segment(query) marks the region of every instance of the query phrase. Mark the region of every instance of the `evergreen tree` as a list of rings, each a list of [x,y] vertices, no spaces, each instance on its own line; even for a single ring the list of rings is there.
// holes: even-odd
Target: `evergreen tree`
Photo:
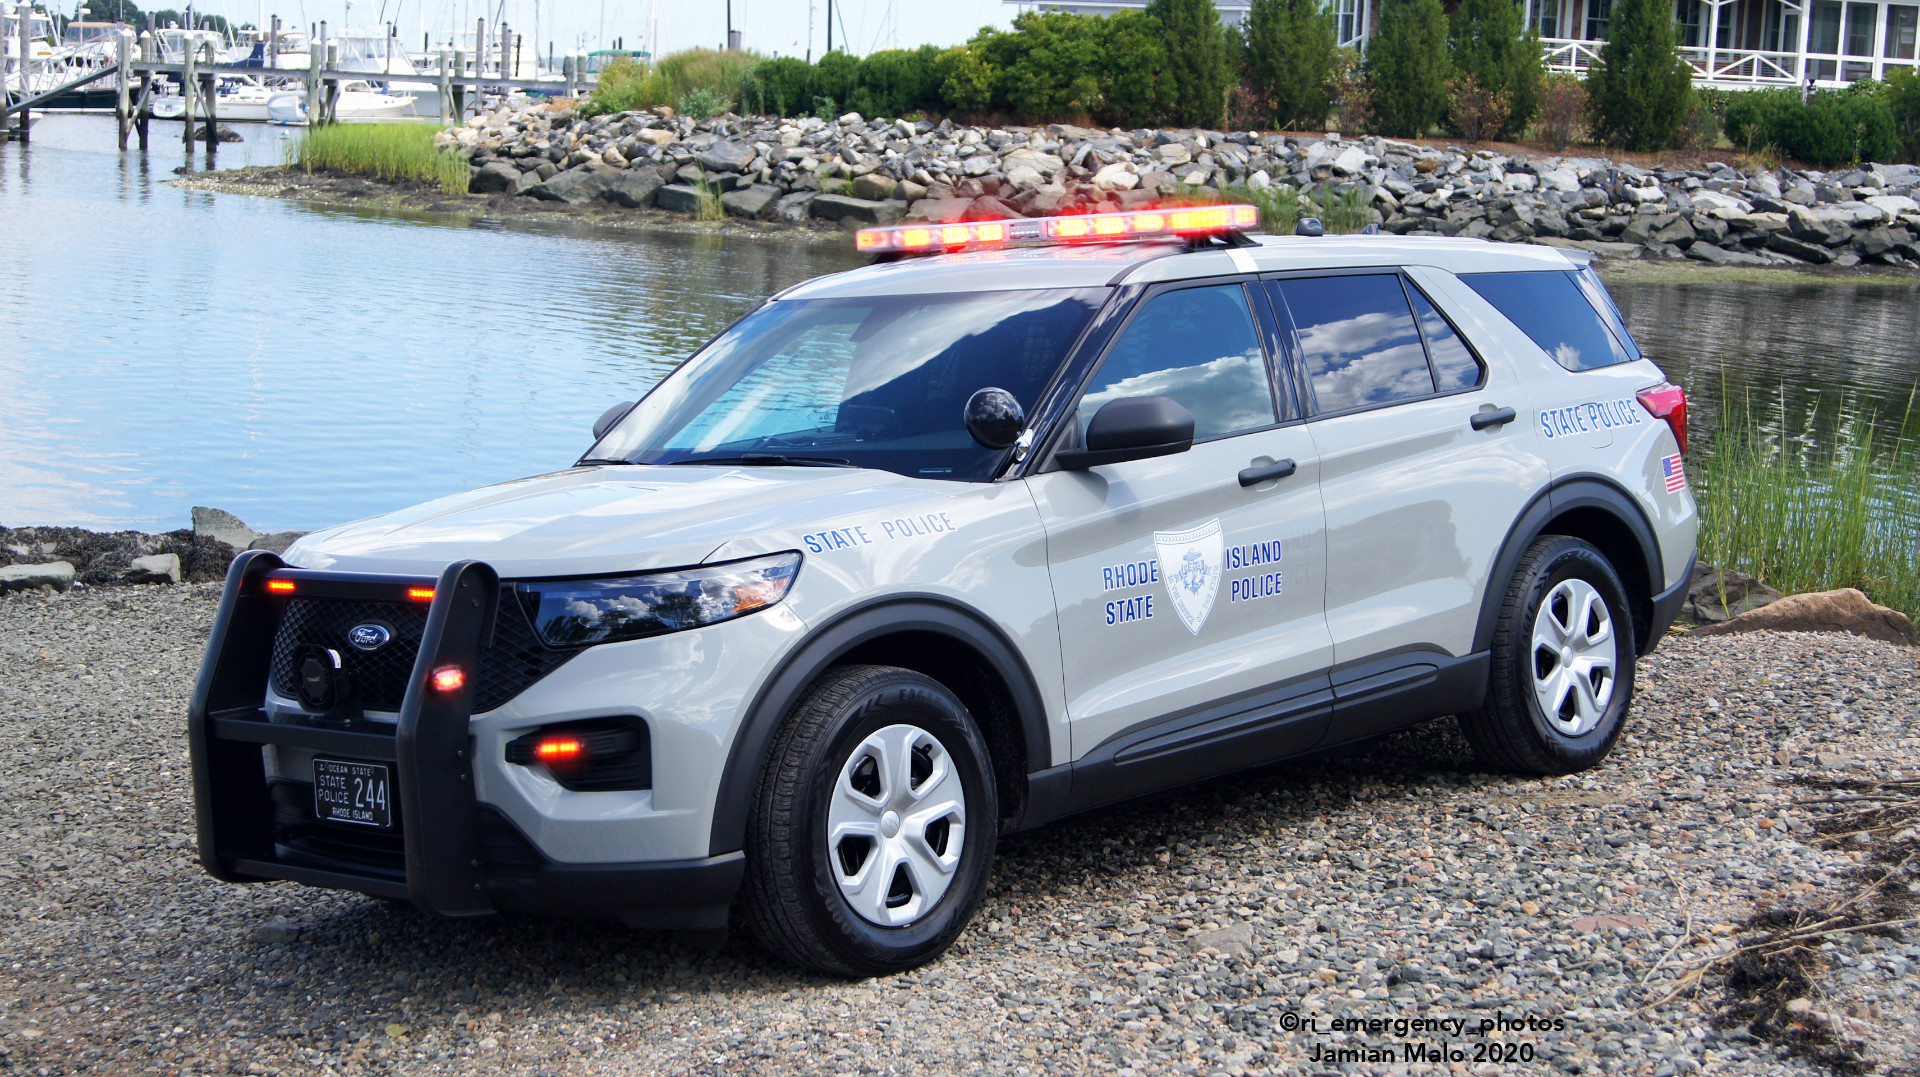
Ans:
[[[1495,136],[1510,140],[1519,138],[1537,110],[1539,91],[1544,75],[1541,47],[1537,30],[1525,26],[1522,5],[1516,0],[1463,0],[1449,18],[1453,66],[1458,75],[1473,75],[1487,91],[1506,94],[1509,108],[1507,119]]]
[[[1282,130],[1320,130],[1332,106],[1338,52],[1336,28],[1332,12],[1318,0],[1253,0],[1244,28],[1244,62],[1253,85],[1272,107],[1271,124]]]
[[[1230,70],[1225,37],[1213,0],[1150,0],[1145,12],[1159,22],[1168,59],[1169,91],[1168,123],[1184,127],[1218,127],[1224,123],[1230,78]]]
[[[1615,0],[1610,14],[1610,36],[1588,76],[1587,85],[1590,101],[1590,125],[1597,141],[1635,151],[1652,151],[1667,148],[1687,118],[1691,106],[1692,70],[1677,52],[1672,0]]]
[[[1439,0],[1381,0],[1378,28],[1367,45],[1364,66],[1373,97],[1373,127],[1378,133],[1398,137],[1421,137],[1445,116],[1452,70],[1448,51],[1447,18]]]

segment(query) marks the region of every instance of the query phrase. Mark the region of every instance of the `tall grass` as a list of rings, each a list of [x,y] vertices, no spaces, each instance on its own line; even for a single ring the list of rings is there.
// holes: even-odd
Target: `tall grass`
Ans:
[[[1880,603],[1920,618],[1920,458],[1905,444],[1883,440],[1870,413],[1843,402],[1831,416],[1831,433],[1826,433],[1818,405],[1791,415],[1784,396],[1759,413],[1746,401],[1726,401],[1708,446],[1692,466],[1701,522],[1699,553],[1706,563],[1737,569],[1787,593],[1856,587]]]
[[[698,48],[674,53],[651,65],[628,58],[616,59],[598,74],[596,88],[580,111],[589,116],[670,105],[683,112],[713,114],[730,110],[739,99],[742,83],[755,63],[761,59],[758,53],[720,51]]]
[[[1221,192],[1226,201],[1251,203],[1260,209],[1262,230],[1272,235],[1292,235],[1299,219],[1309,217],[1320,219],[1327,234],[1350,234],[1359,232],[1374,221],[1365,187],[1356,185],[1339,192],[1329,189],[1302,191],[1291,185],[1272,185],[1260,190],[1238,187]]]
[[[287,165],[309,171],[334,171],[365,175],[389,181],[408,180],[437,185],[443,193],[467,193],[471,171],[469,165],[457,155],[434,145],[435,127],[429,123],[337,124],[307,129],[297,141],[288,144]]]

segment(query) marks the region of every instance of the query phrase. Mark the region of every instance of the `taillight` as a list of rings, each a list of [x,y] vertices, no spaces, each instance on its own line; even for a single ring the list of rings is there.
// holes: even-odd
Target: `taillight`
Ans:
[[[1687,401],[1684,389],[1671,383],[1664,382],[1637,393],[1637,398],[1642,407],[1654,418],[1664,420],[1672,430],[1681,453],[1687,452]]]

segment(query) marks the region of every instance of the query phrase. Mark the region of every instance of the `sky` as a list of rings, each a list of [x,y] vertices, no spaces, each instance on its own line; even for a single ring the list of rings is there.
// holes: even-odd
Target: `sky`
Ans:
[[[404,39],[419,40],[422,24],[437,37],[456,24],[469,28],[481,14],[498,17],[502,7],[510,29],[523,34],[532,32],[538,4],[540,49],[551,43],[559,50],[608,46],[619,36],[626,48],[646,48],[649,12],[658,20],[659,49],[662,54],[696,46],[719,47],[725,40],[727,0],[355,0],[196,0],[200,12],[224,15],[236,23],[256,21],[261,10],[295,26],[325,19],[338,27],[351,10],[350,26],[370,27],[397,21]],[[836,0],[835,47],[851,38],[853,52],[861,55],[880,47],[959,44],[984,25],[1006,26],[1019,8],[998,0]],[[827,0],[732,0],[734,28],[743,32],[743,46],[766,54],[807,55],[810,9],[813,56],[824,51]],[[168,4],[155,0],[142,6],[184,6],[184,0]]]

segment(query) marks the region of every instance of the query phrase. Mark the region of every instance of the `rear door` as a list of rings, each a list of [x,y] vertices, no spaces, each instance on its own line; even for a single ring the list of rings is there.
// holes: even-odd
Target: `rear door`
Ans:
[[[1196,418],[1196,442],[1184,453],[1075,471],[1044,471],[1028,479],[1048,535],[1048,558],[1060,618],[1065,687],[1075,756],[1082,757],[1145,733],[1243,712],[1276,685],[1317,677],[1322,691],[1331,646],[1322,614],[1324,546],[1316,454],[1291,393],[1274,380],[1269,354],[1277,327],[1253,282],[1163,288],[1143,298],[1096,366],[1079,400],[1073,445],[1102,403],[1127,396],[1166,395],[1183,404]],[[1324,715],[1260,743],[1274,754],[1312,745],[1325,725]],[[1242,485],[1242,472],[1290,460],[1292,474]],[[1161,770],[1165,785],[1195,775]],[[1155,784],[1151,768],[1138,768],[1147,785]]]
[[[1470,655],[1487,574],[1513,522],[1550,475],[1521,417],[1530,411],[1513,372],[1497,357],[1477,355],[1418,280],[1394,269],[1283,277],[1268,282],[1277,313],[1290,325],[1300,391],[1309,404],[1309,430],[1321,461],[1320,485],[1327,519],[1326,615],[1333,648],[1336,692],[1359,682],[1391,683],[1396,668],[1446,668],[1443,659]],[[1335,718],[1334,738],[1371,732],[1342,724],[1373,721],[1344,714]],[[1390,726],[1398,714],[1376,716]]]

